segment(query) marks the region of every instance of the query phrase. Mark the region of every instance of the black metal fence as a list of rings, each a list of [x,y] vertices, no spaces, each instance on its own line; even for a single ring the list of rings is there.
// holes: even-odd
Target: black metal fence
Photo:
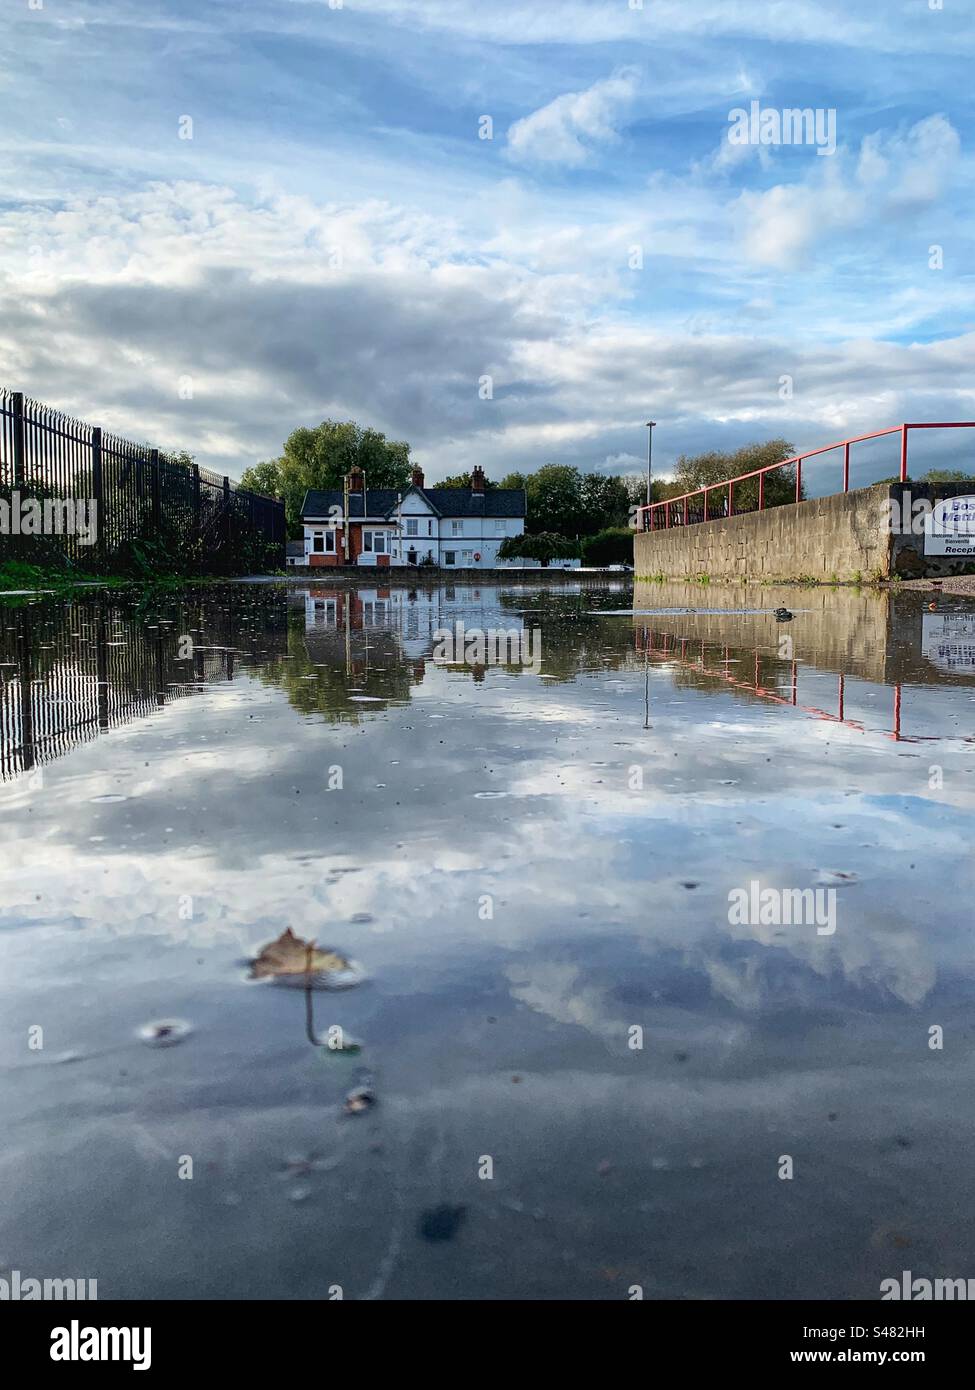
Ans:
[[[228,478],[143,444],[132,443],[9,390],[0,388],[0,560],[17,559],[36,564],[59,564],[99,573],[160,569],[224,574],[284,568],[286,536],[284,504],[235,487]]]

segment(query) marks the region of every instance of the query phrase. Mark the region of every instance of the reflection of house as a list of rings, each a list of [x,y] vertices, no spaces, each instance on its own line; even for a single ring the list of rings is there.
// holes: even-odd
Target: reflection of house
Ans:
[[[288,541],[286,545],[286,561],[287,567],[306,564],[305,555],[305,543],[302,539],[301,540]]]
[[[431,656],[438,631],[450,628],[460,619],[469,626],[498,627],[520,631],[524,626],[523,616],[498,606],[496,590],[484,590],[471,584],[412,590],[404,585],[364,587],[348,590],[312,583],[304,595],[306,636],[344,631],[352,640],[352,648],[359,650],[355,640],[358,636],[367,641],[377,628],[395,634],[398,652],[404,659],[414,662]]]
[[[404,494],[392,489],[367,489],[364,474],[356,468],[347,476],[344,490],[308,491],[302,505],[305,562],[313,566],[357,565],[398,567],[429,562],[448,568],[480,568],[497,566],[497,550],[505,537],[523,534],[526,514],[526,499],[524,489],[487,488],[482,468],[473,469],[471,488],[425,488],[422,470],[414,467],[411,486]]]

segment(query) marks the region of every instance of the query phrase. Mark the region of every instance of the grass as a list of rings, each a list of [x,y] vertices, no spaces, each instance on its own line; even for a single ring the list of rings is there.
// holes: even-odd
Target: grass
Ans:
[[[9,590],[44,590],[67,591],[81,584],[93,583],[115,586],[130,582],[116,578],[107,578],[85,572],[40,566],[14,560],[0,564],[0,595]]]
[[[27,601],[30,595],[50,591],[58,595],[67,595],[82,586],[96,586],[118,590],[133,589],[141,593],[174,592],[187,587],[225,584],[231,576],[156,574],[147,573],[139,577],[109,576],[88,573],[83,571],[34,565],[19,561],[8,561],[0,564],[0,602],[14,604]]]

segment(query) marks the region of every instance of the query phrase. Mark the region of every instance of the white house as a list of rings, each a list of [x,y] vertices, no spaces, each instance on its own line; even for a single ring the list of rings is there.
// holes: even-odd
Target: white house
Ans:
[[[524,533],[527,498],[523,489],[486,488],[483,470],[478,466],[473,470],[471,488],[425,488],[422,470],[414,466],[411,486],[404,492],[388,489],[367,489],[365,477],[358,469],[348,475],[345,490],[308,491],[302,507],[306,564],[317,567],[343,565],[400,567],[432,562],[443,568],[497,568],[497,551],[503,539]]]

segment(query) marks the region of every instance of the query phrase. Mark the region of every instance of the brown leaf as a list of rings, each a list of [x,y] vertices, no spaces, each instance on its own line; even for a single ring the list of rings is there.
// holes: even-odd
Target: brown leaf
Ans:
[[[265,946],[251,964],[251,978],[311,975],[348,970],[349,962],[335,951],[318,949],[314,942],[308,942],[296,936],[289,926],[277,940]]]

